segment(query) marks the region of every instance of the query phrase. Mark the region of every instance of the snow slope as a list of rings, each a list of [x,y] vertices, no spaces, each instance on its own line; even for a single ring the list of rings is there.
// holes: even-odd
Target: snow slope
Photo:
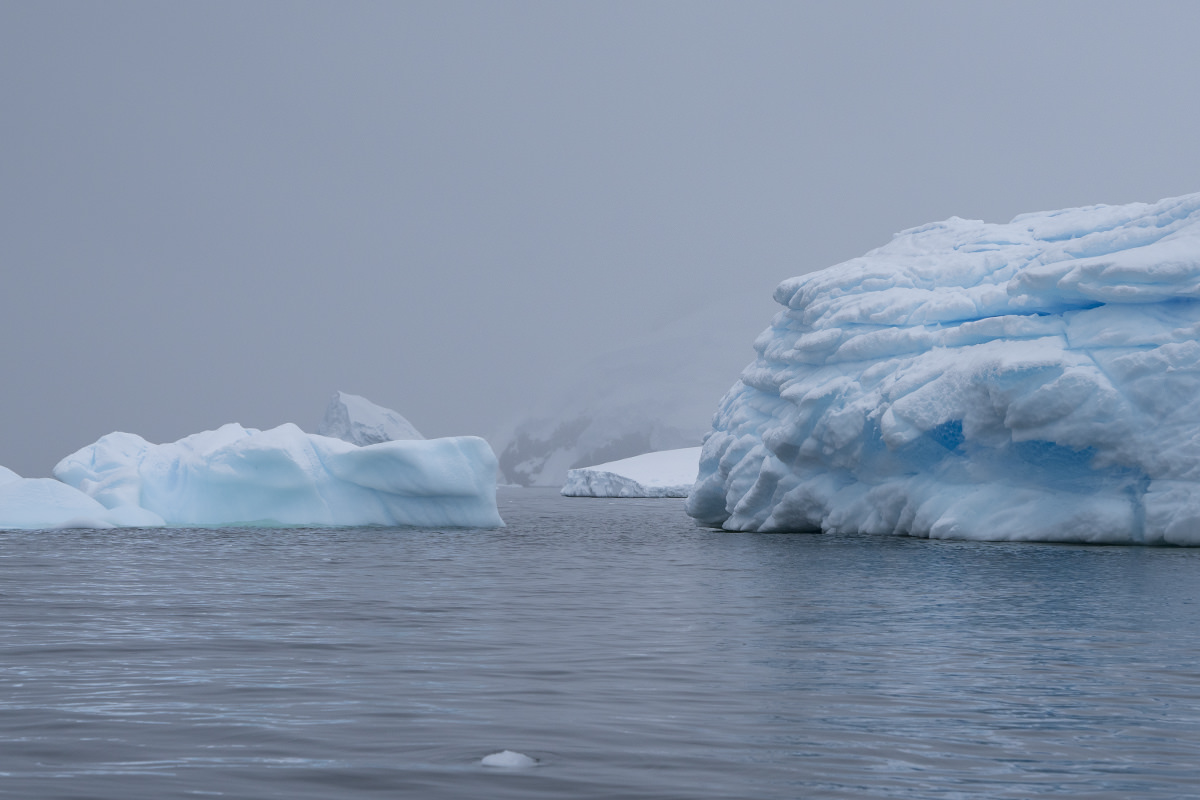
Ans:
[[[1153,203],[1090,207],[1022,215],[1005,225],[953,218],[900,233],[888,244],[857,259],[781,283],[774,297],[785,308],[755,343],[758,356],[720,403],[687,508],[698,521],[735,530],[837,530],[968,539],[1200,544],[1200,193]]]
[[[696,477],[701,447],[647,453],[618,461],[570,470],[561,492],[563,496],[588,497],[687,497]]]

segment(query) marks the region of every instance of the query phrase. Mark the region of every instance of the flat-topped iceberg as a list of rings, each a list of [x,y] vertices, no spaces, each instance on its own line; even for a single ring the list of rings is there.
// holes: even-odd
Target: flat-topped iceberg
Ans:
[[[263,432],[230,424],[167,444],[153,444],[132,433],[112,433],[62,460],[53,470],[56,477],[108,509],[139,507],[159,516],[167,525],[194,526],[260,525],[301,526],[395,525],[433,527],[502,527],[495,500],[496,459],[485,440],[475,437],[383,442],[362,447],[334,438],[310,434],[289,423]]]
[[[652,498],[672,497],[679,498],[687,497],[696,477],[701,448],[694,447],[648,453],[620,460],[583,468],[569,470],[561,494],[565,496],[582,497]]]
[[[756,342],[757,358],[722,400],[703,449],[699,477],[687,504],[688,513],[704,523],[734,530],[828,530],[990,540],[1200,544],[1200,193],[1150,204],[1099,206],[1023,215],[1004,225],[955,218],[906,231],[868,255],[781,283],[774,296],[785,308]]]

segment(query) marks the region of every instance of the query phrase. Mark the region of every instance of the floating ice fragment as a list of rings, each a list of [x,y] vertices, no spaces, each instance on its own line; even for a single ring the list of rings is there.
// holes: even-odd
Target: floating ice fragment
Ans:
[[[484,757],[481,761],[482,766],[508,768],[525,768],[537,765],[537,760],[521,753],[509,750],[505,750]]]

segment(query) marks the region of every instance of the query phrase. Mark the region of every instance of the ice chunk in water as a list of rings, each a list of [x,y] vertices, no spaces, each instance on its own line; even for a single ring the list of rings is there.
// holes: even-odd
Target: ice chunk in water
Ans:
[[[509,750],[505,750],[484,757],[481,762],[483,766],[509,768],[523,768],[536,766],[537,760],[521,753]]]

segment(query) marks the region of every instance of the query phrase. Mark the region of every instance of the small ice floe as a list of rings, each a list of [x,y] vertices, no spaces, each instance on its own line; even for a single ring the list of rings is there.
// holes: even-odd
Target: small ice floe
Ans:
[[[507,750],[484,756],[481,762],[483,766],[491,767],[512,768],[525,768],[537,765],[537,760],[521,753]]]

